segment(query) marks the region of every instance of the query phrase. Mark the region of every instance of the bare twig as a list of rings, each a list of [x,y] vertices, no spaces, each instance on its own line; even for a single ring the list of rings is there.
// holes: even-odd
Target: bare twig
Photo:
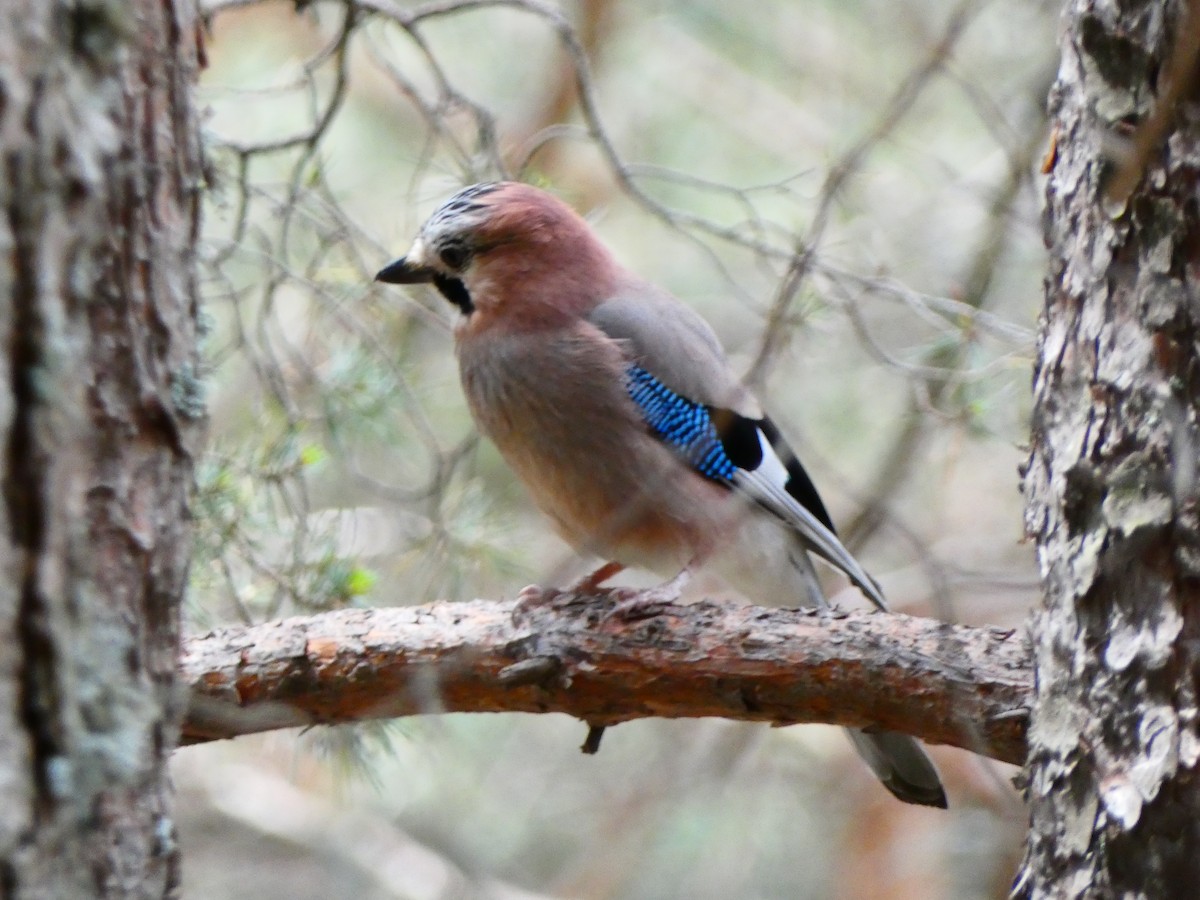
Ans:
[[[1152,155],[1160,146],[1174,119],[1179,101],[1188,95],[1195,85],[1197,74],[1197,60],[1200,55],[1200,0],[1188,0],[1181,8],[1176,40],[1169,63],[1160,79],[1165,85],[1151,114],[1138,127],[1119,159],[1119,167],[1105,189],[1106,196],[1112,202],[1124,204],[1144,173]]]
[[[784,326],[790,306],[810,272],[817,248],[828,225],[835,201],[849,179],[859,170],[870,151],[893,131],[912,107],[934,74],[940,70],[968,25],[984,4],[978,0],[964,0],[951,15],[941,37],[928,53],[925,62],[911,73],[897,88],[873,127],[855,142],[830,169],[822,185],[811,222],[807,231],[796,243],[791,260],[773,300],[758,351],[745,379],[751,386],[763,384],[772,360],[784,341],[788,330]]]
[[[964,332],[960,340],[937,347],[927,354],[920,369],[931,370],[932,374],[925,375],[924,398],[913,396],[908,413],[900,417],[901,425],[888,450],[881,455],[883,461],[866,496],[870,498],[845,530],[848,545],[858,550],[867,544],[886,519],[888,505],[906,483],[910,472],[920,457],[917,449],[929,427],[929,417],[922,415],[918,407],[923,401],[930,410],[940,408],[944,398],[961,379],[961,370],[978,319],[963,317]],[[1042,128],[1029,128],[1023,146],[1013,156],[1004,181],[996,192],[984,230],[965,277],[962,305],[977,316],[983,312],[995,273],[1004,255],[1013,211],[1022,189],[1030,181],[1032,164],[1043,140]]]

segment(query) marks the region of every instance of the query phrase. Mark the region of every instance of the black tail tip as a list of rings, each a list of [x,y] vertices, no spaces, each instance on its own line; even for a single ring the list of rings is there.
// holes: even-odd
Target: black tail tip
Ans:
[[[922,785],[891,778],[883,781],[884,786],[900,801],[911,804],[943,809],[948,809],[948,802],[943,786],[939,783],[932,785]]]

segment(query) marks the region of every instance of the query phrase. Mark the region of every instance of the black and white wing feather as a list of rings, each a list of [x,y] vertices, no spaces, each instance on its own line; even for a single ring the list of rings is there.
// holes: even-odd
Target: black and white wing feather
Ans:
[[[807,548],[843,572],[878,607],[886,610],[886,603],[878,586],[836,536],[831,520],[807,474],[768,418],[752,419],[727,409],[716,409],[680,395],[639,364],[630,364],[626,371],[626,388],[651,433],[668,445],[700,475],[743,494],[786,524]]]
[[[648,283],[637,283],[599,305],[588,318],[593,325],[625,346],[629,363],[625,373],[626,388],[651,433],[670,446],[701,475],[745,495],[790,527],[806,548],[842,571],[880,608],[887,608],[881,591],[837,537],[832,522],[812,482],[776,428],[731,371],[715,333],[697,313],[666,292]]]

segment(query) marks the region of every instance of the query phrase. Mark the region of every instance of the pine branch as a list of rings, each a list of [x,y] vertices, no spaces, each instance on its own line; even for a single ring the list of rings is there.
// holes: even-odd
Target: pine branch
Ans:
[[[781,724],[817,722],[905,731],[932,743],[952,744],[1005,762],[1023,762],[1032,682],[1030,654],[1024,636],[1007,629],[960,626],[895,614],[833,614],[716,603],[631,605],[629,590],[578,599],[561,594],[552,604],[522,607],[512,601],[441,602],[425,606],[339,611],[254,626],[224,629],[187,640],[182,671],[192,694],[181,740],[190,744],[279,728],[445,712],[563,712],[596,728],[642,717],[716,717]]]

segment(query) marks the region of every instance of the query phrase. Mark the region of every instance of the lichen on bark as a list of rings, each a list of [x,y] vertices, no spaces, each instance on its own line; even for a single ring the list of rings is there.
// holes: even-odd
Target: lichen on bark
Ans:
[[[1061,68],[1050,98],[1057,150],[1047,183],[1045,224],[1050,266],[1035,374],[1031,452],[1024,478],[1027,532],[1037,541],[1046,599],[1032,619],[1038,696],[1030,725],[1027,793],[1032,821],[1016,895],[1029,897],[1192,897],[1200,874],[1200,802],[1194,769],[1200,749],[1197,727],[1197,630],[1200,625],[1196,470],[1200,385],[1197,233],[1200,228],[1195,187],[1200,177],[1200,114],[1189,98],[1172,107],[1165,141],[1149,155],[1130,195],[1112,197],[1113,180],[1131,159],[1128,148],[1170,95],[1166,78],[1186,14],[1181,3],[1159,1],[1100,5],[1080,0],[1069,4]]]
[[[126,3],[22,0],[6,4],[0,22],[0,281],[6,294],[0,315],[0,436],[2,440],[0,639],[0,897],[162,897],[177,885],[178,854],[173,843],[164,766],[181,716],[175,672],[179,633],[178,610],[189,550],[186,508],[196,428],[171,400],[174,374],[195,368],[195,288],[192,264],[197,222],[199,147],[189,93],[198,60],[192,0]]]

